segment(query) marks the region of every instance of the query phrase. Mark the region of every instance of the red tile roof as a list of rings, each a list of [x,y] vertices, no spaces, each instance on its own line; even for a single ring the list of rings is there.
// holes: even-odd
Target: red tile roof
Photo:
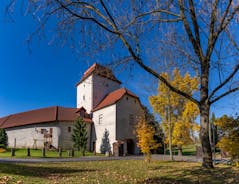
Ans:
[[[108,106],[111,105],[115,104],[118,101],[126,94],[138,99],[139,99],[135,94],[125,88],[121,88],[121,89],[116,90],[110,93],[92,110],[95,111]]]
[[[117,82],[121,84],[121,83],[114,75],[111,69],[108,68],[104,66],[100,65],[96,63],[95,62],[92,66],[85,71],[83,76],[81,80],[76,84],[76,86],[78,85],[88,77],[92,74],[95,74],[109,79]]]
[[[0,128],[7,128],[21,126],[26,125],[43,123],[50,122],[69,121],[73,121],[79,116],[77,113],[78,109],[76,108],[68,108],[56,106],[52,107],[51,107],[34,110],[15,114],[0,118]],[[88,117],[84,117],[84,121],[88,123],[92,123],[92,120]]]

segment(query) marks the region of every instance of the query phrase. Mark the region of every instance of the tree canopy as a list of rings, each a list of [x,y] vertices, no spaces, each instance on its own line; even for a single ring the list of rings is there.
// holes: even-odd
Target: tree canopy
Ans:
[[[239,115],[237,118],[226,116],[228,115],[224,115],[221,117],[216,119],[215,124],[219,127],[220,131],[219,137],[220,137],[219,141],[217,144],[218,147],[222,150],[229,153],[229,154],[232,158],[233,159],[239,159]]]
[[[159,82],[158,90],[158,94],[149,98],[150,103],[155,113],[158,113],[162,119],[164,129],[166,136],[166,141],[170,147],[170,154],[172,154],[172,145],[177,146],[179,150],[179,154],[181,154],[182,146],[193,142],[193,138],[194,132],[198,126],[195,122],[196,117],[200,114],[197,106],[195,104],[181,96],[169,90],[165,84],[161,82]],[[163,74],[166,79],[183,91],[187,91],[187,93],[192,95],[198,88],[198,81],[197,77],[192,77],[187,73],[182,77],[178,69],[174,69],[173,76],[171,76],[167,73]]]

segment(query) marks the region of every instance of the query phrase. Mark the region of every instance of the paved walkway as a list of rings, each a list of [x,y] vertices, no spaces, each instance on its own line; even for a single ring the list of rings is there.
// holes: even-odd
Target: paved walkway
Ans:
[[[98,161],[117,160],[142,160],[145,158],[142,156],[132,156],[118,157],[114,157],[96,156],[89,156],[87,157],[68,158],[0,158],[0,163],[44,163],[55,162],[53,163],[62,162],[73,162],[92,161]],[[174,160],[179,161],[199,162],[201,162],[201,159],[198,159],[194,156],[174,156]],[[155,160],[170,160],[170,157],[167,155],[152,155],[152,159]]]

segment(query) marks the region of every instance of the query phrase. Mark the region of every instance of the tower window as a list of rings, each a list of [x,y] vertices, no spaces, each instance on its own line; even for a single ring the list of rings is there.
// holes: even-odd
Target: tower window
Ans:
[[[99,117],[99,124],[102,124],[103,116],[103,114],[100,114]]]
[[[83,95],[83,100],[85,100],[85,95]]]

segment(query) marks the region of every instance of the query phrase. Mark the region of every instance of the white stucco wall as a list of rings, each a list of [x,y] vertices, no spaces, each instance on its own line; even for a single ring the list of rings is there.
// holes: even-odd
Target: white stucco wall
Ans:
[[[120,84],[119,83],[103,77],[97,75],[93,75],[93,109],[96,105],[100,104],[99,103],[107,94],[120,88]]]
[[[6,132],[8,136],[8,143],[9,147],[24,148],[34,148],[34,138],[36,141],[36,146],[38,149],[43,148],[44,144],[44,136],[45,135],[41,134],[41,129],[46,129],[49,133],[51,127],[53,131],[52,138],[52,145],[56,148],[60,147],[64,149],[69,149],[73,148],[73,143],[71,139],[72,131],[73,133],[74,123],[72,122],[54,122],[52,123],[44,123],[32,125],[20,126],[21,127],[8,128],[7,127]],[[91,149],[90,148],[90,141],[91,141],[90,137],[91,129],[90,131],[91,125],[90,123],[86,123],[88,137],[87,150]],[[68,127],[71,127],[71,132],[68,132]],[[15,143],[16,141],[16,145],[15,147]]]
[[[116,138],[117,140],[126,141],[127,139],[131,139],[134,140],[135,146],[135,151],[136,153],[140,150],[138,150],[136,145],[137,141],[136,139],[135,128],[138,118],[143,115],[143,110],[139,102],[136,98],[132,98],[134,97],[128,95],[124,95],[124,97],[116,103],[117,111],[116,117],[117,121],[116,126]],[[130,122],[130,116],[133,116],[133,122]]]
[[[116,142],[115,136],[116,138],[116,106],[115,104],[110,106],[109,106],[94,112],[93,115],[93,119],[95,127],[96,137],[96,152],[100,153],[100,147],[102,143],[102,139],[106,128],[109,132],[109,139],[111,147],[111,151],[113,151],[113,147],[112,143]],[[99,115],[103,114],[102,122],[99,125]]]
[[[59,122],[59,127],[61,131],[60,135],[59,136],[59,146],[65,149],[69,149],[73,148],[73,146],[72,135],[74,127],[74,123],[72,122],[61,122],[60,124]],[[91,129],[91,125],[90,123],[86,123],[87,135],[88,135],[87,146],[87,150],[90,150],[90,144],[91,138],[90,140]],[[68,132],[68,127],[71,127],[71,132]]]
[[[52,145],[57,148],[58,148],[58,136],[60,135],[61,131],[58,125],[58,123],[43,123],[41,124],[29,125],[17,127],[9,128],[6,129],[6,132],[8,136],[8,143],[9,147],[24,148],[28,148],[26,147],[33,148],[34,146],[34,139],[36,140],[35,144],[37,148],[43,148],[44,146],[44,136],[45,135],[41,134],[41,129],[45,129],[49,132],[51,127],[53,129],[52,136]]]
[[[93,80],[92,75],[88,77],[82,82],[77,86],[77,108],[79,108],[83,106],[87,111],[89,113],[91,112],[92,108],[92,104],[93,104],[92,100],[93,88]]]

